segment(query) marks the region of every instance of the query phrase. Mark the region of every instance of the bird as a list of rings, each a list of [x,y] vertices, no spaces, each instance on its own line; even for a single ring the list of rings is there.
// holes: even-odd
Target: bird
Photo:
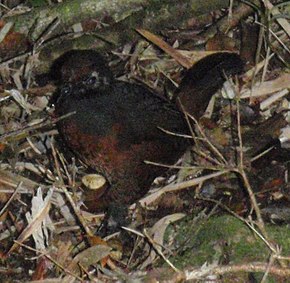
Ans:
[[[108,65],[104,57],[97,52],[93,50],[71,50],[66,52],[57,58],[53,63],[51,67],[49,75],[50,79],[55,80],[58,84],[62,84],[75,83],[80,82],[91,74],[95,70],[101,73],[103,78],[105,78],[109,81],[113,81],[113,74]]]
[[[158,166],[146,163],[148,161],[161,164],[172,165],[184,154],[193,141],[183,137],[190,134],[189,128],[185,118],[184,111],[189,111],[196,119],[200,118],[210,99],[217,89],[221,87],[227,76],[240,73],[243,67],[243,62],[237,54],[227,52],[209,56],[201,60],[187,71],[173,99],[169,100],[142,85],[121,81],[114,79],[113,75],[106,63],[98,52],[90,50],[75,50],[59,58],[61,83],[55,95],[55,116],[60,117],[69,113],[75,113],[57,122],[57,126],[62,146],[69,148],[75,156],[81,160],[90,168],[105,177],[109,186],[102,194],[84,201],[89,211],[96,212],[106,209],[110,204],[123,205],[128,205],[139,199],[146,194],[155,178],[163,174],[167,169],[163,166]]]

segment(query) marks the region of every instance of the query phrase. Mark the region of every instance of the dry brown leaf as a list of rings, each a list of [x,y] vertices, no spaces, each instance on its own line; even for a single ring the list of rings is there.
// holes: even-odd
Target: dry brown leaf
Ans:
[[[285,73],[281,75],[281,76],[274,80],[264,82],[256,86],[254,86],[252,90],[250,89],[246,89],[248,90],[241,91],[241,98],[258,97],[268,95],[272,93],[277,92],[290,87],[290,74],[286,73]]]
[[[145,197],[139,201],[140,205],[144,207],[150,204],[155,201],[161,196],[165,193],[170,192],[178,191],[184,189],[200,184],[205,181],[219,176],[227,173],[231,171],[229,170],[222,170],[217,172],[193,179],[191,180],[176,184],[171,184],[162,188],[155,192]],[[130,209],[134,209],[136,205],[137,204],[130,205]]]
[[[282,90],[273,94],[269,97],[264,100],[260,103],[260,109],[263,111],[270,107],[273,104],[277,101],[280,100],[290,92],[286,89],[285,89],[283,90]]]
[[[207,41],[206,46],[206,50],[211,51],[226,51],[224,50],[231,51],[236,51],[236,43],[234,39],[223,33],[219,31],[214,36]]]
[[[197,50],[184,50],[178,49],[178,52],[188,59],[190,62],[191,66],[195,64],[198,61],[210,55],[218,53],[235,53],[237,52],[226,51],[228,50],[222,51],[218,51],[220,50],[214,51],[205,51]]]
[[[58,240],[55,244],[54,247],[56,250],[56,254],[54,257],[55,261],[61,266],[66,266],[71,263],[72,259],[72,251],[74,246],[71,241],[70,239],[66,239],[66,241],[64,241],[61,239],[62,240]]]
[[[17,188],[18,184],[22,181],[22,187],[19,192],[20,193],[33,193],[35,189],[39,184],[30,180],[30,179],[21,176],[4,170],[0,170],[0,184],[2,184],[7,189],[1,189],[0,191],[4,193],[13,193],[15,188]]]
[[[4,30],[1,36],[0,43],[0,58],[7,58],[12,56],[23,50],[27,49],[29,46],[29,42],[24,34],[22,34],[13,30],[13,26],[8,22],[1,20],[0,23],[0,29]]]
[[[111,250],[111,248],[105,245],[95,245],[81,252],[77,255],[76,255],[71,263],[68,267],[67,270],[74,274],[80,274],[80,267],[81,267],[86,270],[92,265],[97,263],[110,254]],[[67,275],[67,276],[63,278],[63,282],[69,282],[71,281],[73,277],[71,275]]]
[[[279,11],[279,9],[274,6],[269,0],[264,0],[265,5],[269,10],[273,16],[276,16],[276,20],[279,24],[282,27],[289,37],[290,37],[290,28],[289,19],[283,17]]]
[[[91,246],[102,245],[110,247],[107,242],[102,239],[101,237],[97,236],[88,236],[89,242]],[[106,265],[109,258],[109,256],[105,256],[107,257],[102,258],[100,262],[103,267]]]
[[[164,41],[159,37],[146,30],[142,29],[137,29],[135,30],[148,40],[150,41],[161,49],[168,54],[174,58],[179,64],[188,69],[192,66],[191,62],[177,50],[172,47]]]
[[[161,251],[161,247],[163,246],[164,239],[164,235],[167,227],[172,223],[177,221],[181,219],[186,215],[182,213],[176,213],[174,214],[168,215],[164,217],[155,223],[153,227],[149,230],[150,235],[152,235],[153,240],[156,245],[155,248]],[[141,266],[141,270],[145,268],[152,263],[155,258],[157,254],[156,254],[155,250],[152,250],[149,256],[146,260]]]

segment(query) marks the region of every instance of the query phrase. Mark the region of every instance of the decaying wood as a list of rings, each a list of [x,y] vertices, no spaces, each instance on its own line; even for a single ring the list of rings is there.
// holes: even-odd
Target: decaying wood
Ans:
[[[118,23],[131,16],[135,15],[141,25],[145,28],[160,28],[160,23],[166,23],[172,25],[178,24],[190,16],[196,16],[200,14],[207,13],[217,9],[228,7],[228,1],[222,0],[215,0],[207,1],[207,5],[200,1],[194,0],[186,0],[174,2],[162,0],[164,1],[133,0],[113,1],[102,1],[88,0],[82,1],[74,0],[72,1],[66,1],[57,5],[46,7],[48,8],[34,8],[31,12],[18,16],[11,17],[4,20],[14,22],[15,31],[27,34],[33,29],[31,35],[32,39],[37,39],[52,22],[57,18],[60,20],[62,27],[67,27],[84,20],[92,19],[96,19],[102,24],[107,24]],[[141,11],[142,17],[138,14],[136,14]]]
[[[121,45],[138,37],[135,28],[143,28],[152,31],[159,31],[168,28],[179,28],[185,25],[189,18],[196,17],[228,6],[228,1],[224,0],[215,0],[207,1],[207,6],[202,2],[195,0],[185,0],[173,2],[167,0],[157,2],[155,1],[137,0],[115,1],[112,6],[112,1],[102,1],[88,0],[82,1],[74,0],[43,8],[36,8],[27,13],[4,18],[5,23],[13,22],[13,31],[26,36],[30,42],[34,52],[41,50],[42,61],[54,59],[60,55],[58,50],[65,51],[75,48],[104,48],[104,42],[110,43],[110,45],[106,45],[106,49]],[[89,21],[95,21],[97,28],[90,34],[80,25]],[[62,34],[66,35],[61,37],[57,45],[56,39]],[[54,37],[52,44],[47,43]],[[26,46],[22,52],[28,52]],[[7,58],[1,58],[3,63]],[[79,40],[78,37],[86,35]],[[70,42],[65,42],[67,38]],[[58,53],[52,57],[53,53]],[[101,38],[105,40],[97,40]]]

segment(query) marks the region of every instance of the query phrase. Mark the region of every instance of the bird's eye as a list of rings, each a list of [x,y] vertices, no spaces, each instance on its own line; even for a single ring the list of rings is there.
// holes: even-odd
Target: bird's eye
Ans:
[[[91,86],[95,84],[96,84],[97,80],[97,77],[95,76],[91,76],[85,80],[85,84],[89,86]]]
[[[61,89],[61,95],[69,95],[70,94],[72,89],[71,85],[67,84],[68,85],[64,85]]]

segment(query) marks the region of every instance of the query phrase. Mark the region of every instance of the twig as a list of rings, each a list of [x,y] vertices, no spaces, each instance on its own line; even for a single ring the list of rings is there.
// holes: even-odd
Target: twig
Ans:
[[[261,212],[258,205],[256,198],[254,194],[247,176],[244,169],[244,163],[243,144],[241,131],[240,110],[240,106],[239,99],[240,99],[238,96],[237,103],[237,119],[238,129],[239,149],[239,162],[237,170],[241,177],[248,192],[248,194],[250,198],[251,203],[255,211],[257,219],[257,224],[260,230],[267,239],[267,231],[266,233],[264,222],[261,215]]]
[[[251,159],[250,161],[251,163],[255,161],[265,155],[273,149],[276,147],[274,146],[272,146],[269,148],[257,155],[252,158]]]
[[[160,248],[160,246],[156,246],[156,244],[153,239],[149,236],[145,228],[143,231],[144,234],[136,230],[127,227],[123,227],[121,228],[127,231],[137,235],[141,237],[146,239],[151,246],[153,247],[157,254],[163,258],[164,260],[175,272],[180,273],[180,270],[178,269],[165,257]]]
[[[200,269],[196,269],[188,270],[184,271],[186,279],[187,280],[195,280],[204,278],[207,276],[215,274],[216,275],[221,275],[229,273],[248,272],[266,272],[268,268],[269,268],[269,273],[272,274],[282,277],[289,278],[290,274],[290,269],[288,268],[281,268],[277,266],[271,266],[270,269],[267,264],[268,263],[254,262],[252,263],[237,265],[233,265],[209,267],[204,267]]]
[[[226,164],[228,163],[224,157],[220,152],[211,142],[207,137],[203,130],[199,124],[196,118],[188,113],[186,114],[194,121],[198,128],[198,132],[199,131],[201,135],[209,146],[214,153],[221,159],[224,164]]]
[[[146,238],[151,245],[157,253],[158,255],[162,257],[165,262],[177,273],[181,273],[181,271],[174,266],[165,256],[162,251],[160,246],[156,244],[154,240],[150,237],[145,228],[143,231]]]
[[[271,266],[273,266],[275,259],[273,255],[274,254],[271,254],[268,264],[267,268],[265,272],[261,281],[261,283],[265,283],[267,279]]]
[[[93,236],[93,234],[92,232],[86,224],[86,222],[84,218],[81,214],[79,210],[76,206],[70,194],[64,184],[63,178],[62,177],[58,160],[56,151],[52,141],[51,147],[55,165],[56,167],[57,173],[62,185],[61,186],[62,189],[65,195],[74,211],[83,228],[89,237]]]
[[[6,209],[12,201],[17,193],[18,193],[22,186],[23,182],[21,181],[17,186],[13,193],[9,199],[1,210],[0,212],[0,216],[4,213]]]
[[[16,241],[13,241],[20,246],[21,246],[27,249],[35,252],[45,257],[66,273],[83,282],[81,278],[77,275],[73,273],[60,264],[54,259],[49,255],[43,252],[26,245],[20,242]]]
[[[226,169],[228,170],[223,170],[210,174],[187,181],[172,185],[173,184],[168,185],[153,193],[152,194],[145,197],[138,202],[143,206],[145,206],[153,202],[165,193],[170,192],[176,191],[188,188],[192,186],[194,186],[203,182],[209,179],[211,179],[230,172],[232,170]],[[134,204],[130,206],[131,209],[135,208],[136,204]]]
[[[184,165],[179,166],[175,165],[171,165],[163,164],[155,162],[145,160],[144,163],[151,165],[168,168],[171,169],[185,169],[202,170],[207,170],[218,171],[228,169],[230,169],[224,166],[220,167],[214,166],[182,166]]]
[[[206,160],[207,160],[213,163],[214,164],[216,164],[216,166],[225,166],[222,164],[216,159],[212,157],[208,154],[205,152],[201,150],[193,149],[193,152],[197,154],[199,156],[200,156]]]
[[[17,136],[21,134],[27,133],[31,131],[39,129],[43,127],[55,124],[55,123],[68,117],[75,114],[77,112],[72,112],[55,119],[51,120],[43,121],[35,125],[30,126],[26,126],[20,129],[13,131],[7,132],[0,136],[0,141],[6,140],[9,138]]]

